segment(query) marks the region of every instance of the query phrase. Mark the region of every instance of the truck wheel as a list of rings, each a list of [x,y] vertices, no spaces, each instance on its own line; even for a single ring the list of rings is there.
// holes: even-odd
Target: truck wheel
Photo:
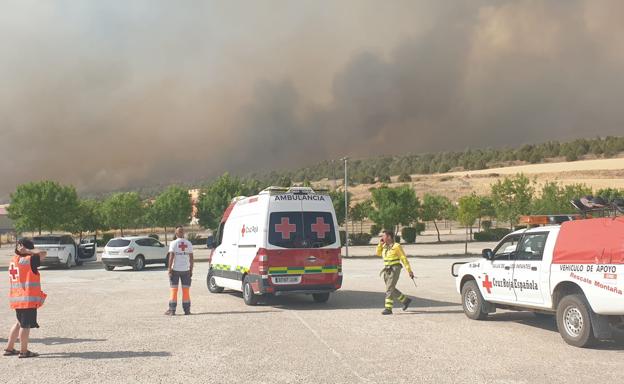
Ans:
[[[462,288],[462,304],[464,312],[468,318],[475,320],[482,320],[487,318],[488,314],[484,310],[484,299],[479,290],[477,284],[474,280],[466,282]]]
[[[64,269],[70,269],[72,264],[72,256],[70,253],[67,258],[67,260],[65,264],[63,265]]]
[[[224,288],[217,285],[213,274],[213,270],[211,269],[210,269],[207,276],[207,284],[209,292],[214,293],[219,293],[223,292]]]
[[[586,347],[592,345],[595,341],[592,328],[590,316],[590,309],[586,302],[584,296],[577,294],[573,294],[562,298],[557,307],[556,317],[557,321],[557,325],[560,333],[565,342],[573,346],[580,347]]]
[[[144,269],[145,265],[145,261],[143,256],[141,255],[140,255],[136,257],[132,266],[135,271],[140,271]]]
[[[75,262],[76,266],[81,266],[85,263],[83,261],[76,259]]]
[[[330,296],[330,293],[328,292],[326,293],[316,293],[312,294],[313,298],[314,301],[318,303],[323,303],[327,302]]]
[[[254,294],[253,289],[251,285],[247,276],[246,276],[243,281],[243,297],[245,304],[252,306],[256,305],[258,302],[258,297]]]
[[[113,271],[115,267],[116,266],[110,265],[108,265],[104,264],[104,266],[105,270],[109,271]]]

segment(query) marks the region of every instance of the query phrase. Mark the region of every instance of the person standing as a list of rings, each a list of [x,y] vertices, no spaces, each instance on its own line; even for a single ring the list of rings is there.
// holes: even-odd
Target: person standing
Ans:
[[[181,281],[182,286],[182,305],[185,315],[191,315],[190,309],[191,305],[190,292],[194,262],[193,257],[193,247],[191,243],[185,239],[184,229],[181,225],[175,228],[176,239],[170,243],[168,258],[168,271],[170,282],[171,293],[168,310],[165,313],[165,315],[174,316],[177,308],[178,290]]]
[[[37,309],[43,305],[46,295],[41,289],[40,276],[38,269],[46,255],[46,251],[35,250],[33,242],[27,239],[22,239],[17,242],[14,255],[9,266],[10,293],[9,298],[11,308],[16,311],[17,322],[12,328],[9,335],[7,346],[4,351],[4,356],[10,356],[19,355],[19,358],[25,358],[38,357],[38,354],[28,350],[29,337],[31,328],[39,328],[37,321]],[[19,336],[20,348],[19,353],[14,347]]]
[[[395,299],[402,303],[404,312],[408,308],[412,300],[399,291],[396,287],[399,278],[402,265],[404,265],[411,279],[415,278],[405,254],[400,244],[394,242],[394,232],[386,230],[382,234],[380,241],[377,247],[376,254],[384,259],[384,269],[380,272],[383,276],[386,287],[385,300],[385,308],[382,312],[382,315],[391,315],[393,310]]]

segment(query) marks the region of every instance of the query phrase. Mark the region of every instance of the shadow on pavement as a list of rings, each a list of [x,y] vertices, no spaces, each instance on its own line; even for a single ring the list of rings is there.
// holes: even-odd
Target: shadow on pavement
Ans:
[[[246,314],[267,313],[276,313],[283,312],[280,310],[253,310],[249,311],[234,311],[212,312],[208,312],[192,313],[191,317],[192,316],[207,315],[230,315],[241,314],[248,315]]]
[[[103,352],[94,351],[90,352],[78,352],[56,353],[48,353],[50,354],[42,353],[39,358],[58,359],[75,358],[91,360],[122,359],[133,358],[158,357],[168,357],[172,354],[168,352],[154,352],[132,351],[111,351]]]
[[[328,303],[315,303],[310,295],[303,295],[281,296],[278,297],[270,296],[262,300],[263,304],[283,309],[312,310],[370,309],[383,309],[384,306],[385,294],[382,292],[345,290],[340,290],[331,294]],[[458,303],[449,302],[430,299],[413,296],[409,296],[413,299],[409,309],[458,306]],[[241,296],[240,292],[232,292],[232,295]],[[399,304],[397,303],[397,309]]]
[[[452,309],[444,311],[444,310],[422,311],[414,310],[410,309],[413,307],[409,306],[411,307],[408,310],[404,312],[395,310],[393,311],[395,315],[422,315],[443,314],[462,314],[465,312],[462,310],[454,310]]]
[[[554,316],[548,317],[537,316],[532,312],[528,312],[508,312],[493,314],[488,317],[488,321],[498,321],[502,322],[506,321],[510,321],[525,325],[530,326],[552,332],[559,333]],[[617,335],[615,340],[607,341],[600,341],[594,346],[588,348],[586,349],[605,350],[613,350],[620,351],[624,350],[624,335]]]
[[[40,269],[44,271],[48,271],[52,272],[56,271],[87,270],[104,270],[104,265],[100,261],[96,262],[88,262],[80,266],[74,266],[69,270],[66,269],[59,266],[42,266]],[[120,267],[116,267],[114,271],[109,272],[135,272],[137,273],[153,271],[166,271],[167,269],[162,262],[161,264],[146,265],[142,271],[135,271],[129,266]]]
[[[108,339],[100,339],[78,338],[51,337],[46,338],[36,338],[30,339],[30,343],[37,343],[45,345],[58,345],[73,344],[89,342],[104,342]]]

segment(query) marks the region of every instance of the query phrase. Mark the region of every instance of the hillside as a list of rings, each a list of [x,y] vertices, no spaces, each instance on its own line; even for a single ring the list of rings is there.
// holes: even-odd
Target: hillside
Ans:
[[[390,186],[411,185],[419,196],[429,192],[443,195],[455,200],[459,197],[475,191],[478,195],[489,193],[491,184],[507,176],[522,173],[534,179],[539,183],[555,180],[565,185],[570,184],[582,183],[594,189],[607,188],[617,188],[624,189],[624,157],[610,159],[599,159],[514,166],[471,171],[453,172],[441,174],[412,174],[412,182],[406,183],[397,182],[398,176],[393,176]],[[366,199],[370,196],[369,188],[379,187],[381,183],[361,184],[350,187],[349,190],[353,195],[354,202]],[[312,184],[317,187],[330,188],[342,185],[342,180],[324,180]]]

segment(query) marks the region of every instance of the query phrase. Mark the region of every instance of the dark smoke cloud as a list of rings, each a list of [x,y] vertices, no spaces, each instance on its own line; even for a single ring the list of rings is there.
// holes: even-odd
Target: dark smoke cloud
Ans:
[[[329,158],[499,146],[587,136],[623,134],[624,116],[620,103],[624,96],[624,28],[619,16],[624,15],[624,3],[617,1],[478,1],[442,4],[433,0],[394,2],[385,6],[373,1],[236,3],[189,2],[175,8],[165,2],[81,2],[80,6],[63,3],[12,2],[0,14],[0,46],[5,47],[0,62],[0,200],[19,183],[46,178],[74,184],[82,191],[93,192],[168,182],[206,179],[227,171],[239,173],[290,168]]]

